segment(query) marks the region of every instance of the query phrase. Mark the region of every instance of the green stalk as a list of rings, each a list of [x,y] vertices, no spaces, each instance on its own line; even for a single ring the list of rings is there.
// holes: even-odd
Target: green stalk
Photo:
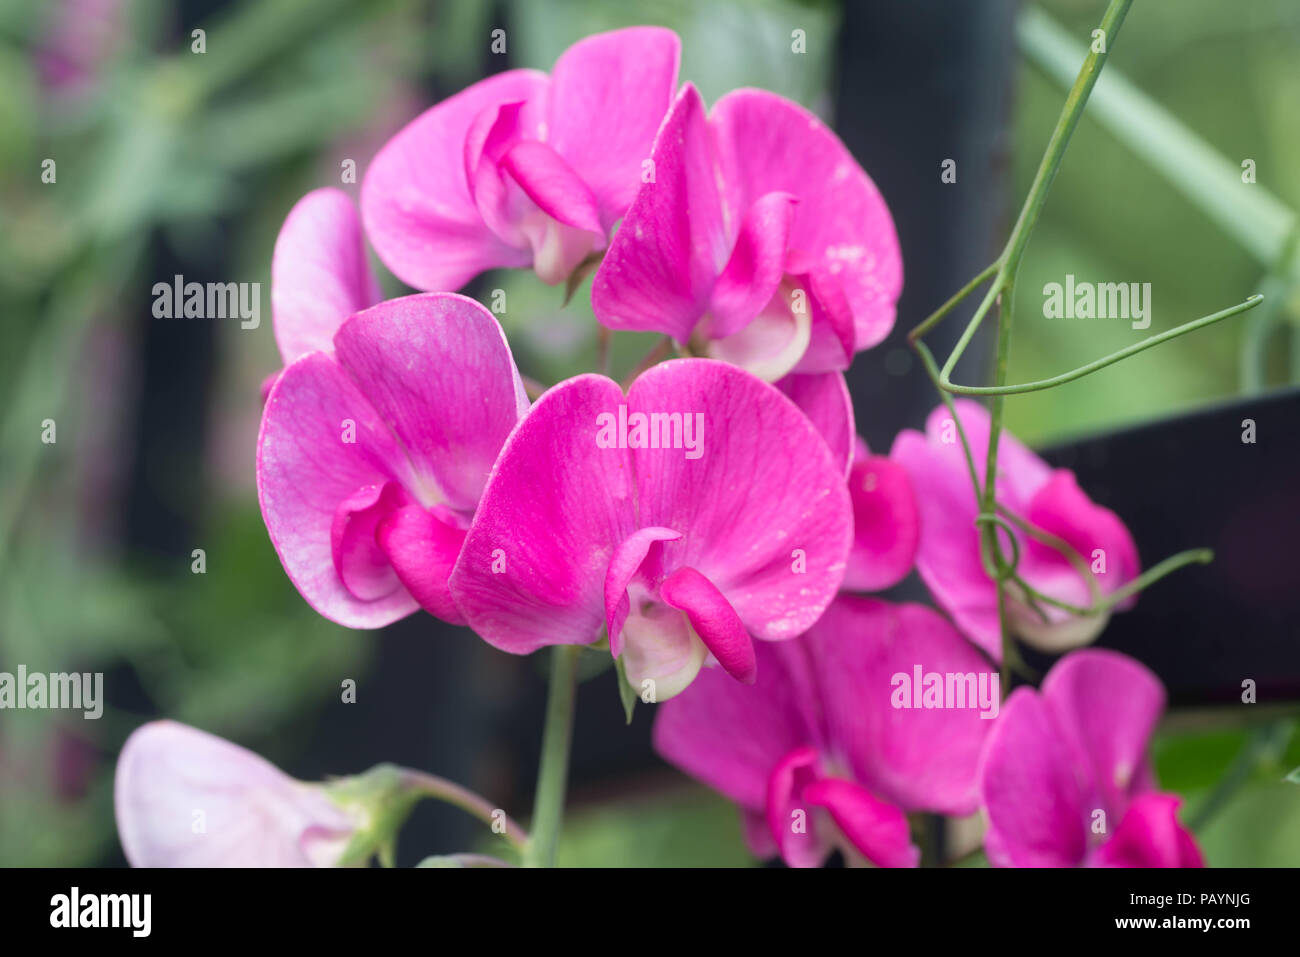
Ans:
[[[553,647],[547,707],[532,826],[532,836],[524,852],[524,867],[554,867],[559,833],[563,817],[573,725],[577,659],[581,648],[575,645],[562,645]]]

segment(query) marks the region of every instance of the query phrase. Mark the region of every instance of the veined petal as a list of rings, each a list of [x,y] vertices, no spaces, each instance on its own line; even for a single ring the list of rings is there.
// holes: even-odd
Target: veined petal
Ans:
[[[769,640],[795,637],[815,621],[838,590],[851,537],[851,514],[842,468],[810,421],[776,389],[727,364],[703,359],[680,359],[659,364],[638,377],[626,398],[630,413],[645,413],[652,433],[664,431],[669,413],[682,413],[683,443],[657,443],[661,448],[633,448],[641,523],[680,530],[684,538],[664,545],[666,568],[688,565],[707,577],[727,599],[753,636]],[[687,424],[697,433],[691,446]]]
[[[846,477],[853,464],[856,427],[851,397],[843,373],[833,372],[820,374],[806,375],[790,374],[773,384],[797,405],[814,425],[825,440],[836,460],[843,461]]]
[[[408,452],[420,482],[412,491],[426,507],[441,502],[468,513],[474,509],[499,450],[528,404],[505,337],[495,317],[476,301],[451,293],[408,296],[386,302],[349,318],[334,339],[338,361],[376,407]]]
[[[788,193],[774,192],[757,198],[746,212],[728,260],[713,289],[710,301],[711,321],[708,334],[716,339],[736,334],[764,309],[775,294],[784,276],[787,240],[797,199]]]
[[[605,581],[615,549],[637,529],[630,456],[626,449],[598,447],[599,415],[616,412],[625,399],[617,384],[601,376],[584,375],[566,381],[547,391],[507,440],[485,490],[450,582],[453,596],[474,630],[490,644],[513,653],[527,653],[549,644],[594,642],[605,619]]]
[[[660,331],[685,344],[708,305],[716,278],[729,250],[715,176],[713,153],[702,101],[696,89],[688,83],[677,97],[656,136],[650,156],[655,179],[640,186],[593,280],[591,305],[598,319],[609,328]]]
[[[332,349],[332,336],[347,317],[378,302],[383,295],[368,262],[358,209],[345,193],[332,187],[309,192],[292,207],[276,240],[271,269],[273,322],[276,340],[283,360],[286,364],[309,352]]]
[[[744,89],[730,92],[714,105],[709,120],[716,133],[719,163],[727,207],[735,217],[760,195],[774,191],[785,191],[799,198],[789,238],[789,246],[819,261],[847,297],[854,319],[857,351],[881,342],[893,326],[896,302],[902,286],[902,263],[897,235],[888,209],[874,184],[838,138],[818,118],[796,104],[767,91]]]
[[[362,184],[361,206],[366,232],[381,259],[401,280],[416,288],[436,291],[455,290],[488,268],[528,266],[532,253],[503,242],[482,219],[465,176],[464,147],[473,122],[490,106],[521,101],[530,104],[523,128],[535,135],[543,120],[541,111],[550,80],[540,71],[511,70],[488,78],[439,103],[408,124],[382,148],[371,163]]]
[[[414,475],[403,451],[377,411],[332,358],[317,351],[292,362],[276,381],[265,406],[258,442],[257,477],[259,501],[270,538],[290,579],[310,605],[326,618],[352,628],[378,628],[405,616],[419,606],[402,588],[372,600],[358,599],[339,577],[335,564],[332,532],[339,507],[361,489],[394,481],[408,488]]]
[[[681,41],[670,29],[642,26],[612,31],[588,37],[568,48],[553,67],[547,140],[589,186],[599,203],[604,231],[625,213],[641,181],[643,161],[650,155],[651,144],[675,94]]]

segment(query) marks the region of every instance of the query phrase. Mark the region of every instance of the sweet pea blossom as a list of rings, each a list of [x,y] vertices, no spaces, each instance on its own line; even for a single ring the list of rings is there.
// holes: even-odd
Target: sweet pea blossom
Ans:
[[[780,856],[790,866],[817,866],[837,847],[850,863],[870,862],[879,866],[916,866],[920,856],[911,839],[905,811],[924,810],[963,815],[977,809],[976,776],[983,741],[995,721],[984,718],[975,700],[966,707],[898,708],[898,675],[912,676],[918,667],[928,674],[983,676],[989,704],[996,715],[997,685],[989,663],[938,613],[917,604],[894,605],[875,599],[840,596],[808,632],[795,641],[758,646],[759,677],[753,688],[739,685],[714,672],[704,672],[688,690],[659,708],[654,729],[655,748],[665,759],[735,801],[742,808],[745,837],[756,857]]]
[[[481,304],[456,294],[417,294],[385,302],[349,317],[333,336],[331,351],[312,351],[290,363],[272,388],[265,407],[258,442],[257,477],[259,500],[268,532],[289,577],[309,604],[325,617],[355,629],[382,627],[420,607],[450,623],[464,623],[449,595],[447,581],[497,453],[529,403],[500,325]]]
[[[777,390],[729,364],[703,359],[678,359],[656,365],[638,377],[626,393],[601,375],[581,375],[548,390],[509,438],[498,461],[450,581],[454,598],[473,629],[492,645],[522,655],[548,644],[589,644],[606,628],[610,649],[633,686],[664,701],[688,686],[710,657],[735,679],[753,682],[756,666],[753,637],[770,641],[794,638],[818,619],[840,585],[853,526],[842,466],[806,416]]]
[[[1159,680],[1141,664],[1117,652],[1087,648],[1067,655],[1053,667],[1038,690],[1020,687],[1007,699],[982,756],[979,790],[989,825],[984,846],[994,866],[1054,866],[1203,867],[1203,857],[1191,834],[1177,820],[1178,797],[1154,791],[1154,775],[1146,755],[1148,740],[1166,700]]]
[[[592,304],[599,321],[612,328],[659,331],[671,336],[678,344],[742,366],[771,382],[791,371],[811,373],[846,369],[856,352],[879,343],[891,330],[903,278],[900,250],[891,215],[873,183],[838,138],[819,119],[792,102],[762,90],[736,90],[721,98],[707,117],[699,93],[688,83],[673,103],[650,152],[655,177],[641,185],[593,281]]]
[[[114,800],[119,837],[128,862],[135,867],[318,867],[337,865],[361,822],[329,797],[322,788],[293,779],[256,754],[210,734],[173,721],[154,721],[134,731],[124,745],[115,771]]]
[[[928,416],[925,435],[907,429],[897,436],[889,457],[906,469],[917,492],[921,524],[916,566],[933,596],[968,637],[998,661],[1001,655],[996,586],[981,563],[981,531],[975,520],[980,510],[956,426],[944,405]],[[1111,593],[1137,576],[1140,568],[1136,546],[1127,528],[1114,512],[1092,502],[1078,486],[1072,471],[1052,468],[1004,430],[997,449],[996,502],[1032,526],[1068,544],[1088,567],[1102,595]],[[1048,621],[1026,606],[1016,585],[1008,583],[1009,623],[1013,630],[1036,648],[1057,652],[1089,642],[1103,629],[1109,615],[1076,616],[1053,606],[1041,605]],[[1015,535],[1020,554],[1018,573],[1029,586],[1060,601],[1084,608],[1093,602],[1088,581],[1065,554],[1049,544],[1017,529]],[[973,401],[961,400],[954,403],[981,479],[986,461],[990,427],[988,411]],[[1117,607],[1130,608],[1135,598],[1130,598]],[[1006,549],[1006,533],[1000,531]]]
[[[680,45],[674,32],[657,27],[635,27],[587,37],[561,54],[550,75],[531,69],[510,70],[488,78],[439,103],[406,126],[376,154],[363,181],[361,205],[367,231],[381,259],[404,282],[425,290],[455,290],[486,269],[531,266],[546,283],[562,282],[584,258],[605,248],[610,230],[626,210],[642,177],[642,165],[676,88]]]

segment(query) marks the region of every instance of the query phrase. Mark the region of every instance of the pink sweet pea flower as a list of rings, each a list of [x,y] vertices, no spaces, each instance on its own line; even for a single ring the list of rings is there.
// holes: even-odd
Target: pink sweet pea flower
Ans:
[[[1038,691],[1022,686],[1009,697],[987,743],[981,764],[979,788],[989,825],[984,845],[993,866],[1079,866],[1202,867],[1204,859],[1191,834],[1177,822],[1178,797],[1154,791],[1154,775],[1146,756],[1147,742],[1164,706],[1164,692],[1157,678],[1141,664],[1112,650],[1088,649],[1071,653],[1052,668]]]
[[[765,90],[737,90],[721,98],[707,118],[699,93],[689,84],[681,91],[658,133],[651,154],[655,179],[642,184],[594,279],[592,305],[599,320],[610,328],[661,331],[679,343],[745,367],[770,382],[790,373],[845,370],[856,352],[879,343],[892,328],[902,277],[900,250],[892,219],[875,186],[837,137],[809,112]]]
[[[331,351],[313,351],[293,361],[280,376],[266,401],[258,443],[257,485],[263,518],[287,574],[310,605],[327,618],[353,628],[375,628],[391,623],[421,606],[446,622],[464,623],[448,592],[447,581],[497,453],[529,403],[497,319],[476,301],[451,293],[415,295],[388,301],[353,315],[334,333]]]
[[[938,613],[917,604],[893,605],[879,600],[840,596],[808,632],[796,641],[758,646],[759,677],[755,687],[744,687],[712,671],[702,673],[691,688],[659,709],[654,730],[655,749],[670,762],[735,801],[742,809],[747,843],[758,858],[780,855],[790,866],[817,866],[838,846],[851,864],[866,860],[879,866],[916,866],[920,854],[911,841],[905,811],[922,810],[961,815],[973,813],[977,805],[976,776],[981,748],[999,707],[998,677],[987,661]],[[972,698],[961,707],[915,707],[913,698],[901,692],[900,674],[910,681],[919,668],[926,675],[973,677]],[[983,674],[984,705],[977,700]]]
[[[754,637],[774,642],[799,635],[817,619],[839,588],[852,529],[843,469],[806,416],[777,390],[733,366],[711,360],[681,359],[658,364],[638,377],[625,396],[616,383],[597,375],[580,375],[549,390],[507,440],[450,581],[454,597],[473,629],[491,645],[523,655],[547,644],[591,644],[605,625],[614,657],[622,660],[628,680],[640,690],[649,680],[656,700],[666,700],[690,683],[710,655],[734,678],[753,682],[755,671]]]
[[[113,792],[119,837],[128,862],[134,867],[320,867],[337,865],[361,822],[317,787],[289,777],[261,757],[220,738],[174,721],[156,721],[140,727],[127,739],[118,761]]]
[[[909,430],[899,433],[889,456],[908,471],[917,493],[922,526],[916,567],[934,597],[967,636],[996,660],[1001,659],[996,587],[981,563],[980,530],[974,523],[979,510],[957,429],[944,405],[929,415],[925,435]],[[1111,593],[1140,574],[1137,548],[1127,528],[1114,512],[1093,503],[1078,486],[1072,471],[1052,468],[1004,430],[999,443],[996,488],[997,502],[1035,527],[1067,543],[1089,567],[1102,595]],[[1080,617],[1046,604],[1047,623],[1018,598],[1013,584],[1008,585],[1010,625],[1027,643],[1053,653],[1090,642],[1105,626],[1107,614]],[[1047,543],[1016,530],[1021,559],[1017,571],[1031,587],[1058,600],[1084,608],[1093,602],[1088,582],[1065,555]],[[990,424],[987,410],[973,401],[959,400],[955,405],[982,481],[987,453]],[[1118,607],[1132,607],[1132,598]]]
[[[486,269],[530,266],[549,284],[563,281],[584,258],[605,248],[609,232],[633,199],[655,134],[676,89],[680,43],[674,32],[657,27],[635,27],[587,37],[572,46],[557,60],[551,74],[519,68],[489,77],[431,108],[404,128],[375,156],[362,184],[362,209],[368,235],[384,263],[407,284],[426,290],[455,290]]]

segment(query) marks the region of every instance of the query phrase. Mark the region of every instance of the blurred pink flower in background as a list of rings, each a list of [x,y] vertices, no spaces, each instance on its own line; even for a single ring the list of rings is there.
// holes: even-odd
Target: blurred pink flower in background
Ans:
[[[37,46],[34,58],[42,84],[48,90],[61,95],[79,95],[94,84],[104,65],[121,46],[127,33],[128,5],[122,0],[54,0],[46,6],[47,28],[44,36]]]
[[[1205,861],[1191,834],[1177,820],[1178,796],[1156,792],[1154,774],[1146,754],[1148,741],[1166,701],[1160,681],[1140,663],[1110,650],[1086,649],[1070,653],[1053,667],[1038,690],[1020,687],[1007,699],[986,747],[980,771],[980,795],[989,823],[985,846],[993,866],[1041,866],[1202,867]]]
[[[915,487],[921,522],[917,567],[933,597],[968,637],[998,661],[1001,655],[996,586],[981,562],[981,531],[975,520],[980,511],[959,436],[946,407],[940,405],[927,419],[926,434],[906,429],[895,440],[889,457],[907,470]],[[1071,471],[1052,468],[1005,430],[999,442],[996,482],[997,502],[1020,518],[1069,545],[1092,570],[1101,595],[1109,594],[1136,577],[1140,570],[1137,548],[1128,530],[1115,513],[1092,502],[1078,486]],[[1018,572],[1030,586],[1060,601],[1086,608],[1092,601],[1088,581],[1061,551],[1018,530],[1016,536],[1020,553]],[[1013,584],[1008,586],[1010,627],[1031,645],[1054,653],[1092,641],[1105,625],[1108,614],[1080,617],[1048,605],[1046,623],[1021,601]],[[960,400],[954,404],[970,444],[977,474],[983,478],[990,428],[988,411],[974,401]],[[1131,598],[1117,607],[1131,607],[1136,598]]]
[[[134,867],[316,867],[336,865],[361,822],[328,797],[320,787],[294,780],[257,755],[220,738],[176,722],[158,720],[135,730],[124,745],[116,769],[114,800],[118,832],[127,861]]]
[[[864,859],[880,866],[916,866],[920,854],[912,842],[905,812],[919,809],[964,816],[976,810],[976,774],[982,743],[995,722],[981,717],[979,708],[904,709],[893,706],[893,677],[900,672],[910,677],[917,666],[930,673],[987,674],[991,665],[938,614],[923,606],[842,596],[808,632],[794,641],[758,645],[759,679],[749,688],[706,670],[685,693],[659,707],[654,730],[655,749],[670,762],[734,800],[743,810],[747,843],[760,859],[780,855],[790,866],[818,866],[837,847],[852,864]]]

